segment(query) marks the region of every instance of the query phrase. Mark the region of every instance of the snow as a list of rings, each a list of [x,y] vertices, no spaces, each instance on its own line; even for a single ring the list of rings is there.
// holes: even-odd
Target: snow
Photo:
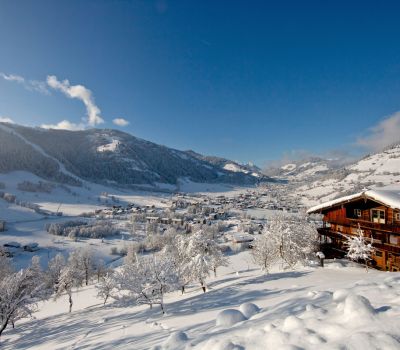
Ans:
[[[121,349],[186,350],[235,349],[239,350],[272,349],[399,349],[400,305],[400,273],[389,273],[371,270],[367,274],[363,267],[344,260],[326,260],[325,268],[300,268],[294,271],[281,271],[278,266],[268,275],[262,273],[252,263],[248,252],[243,252],[229,257],[230,265],[219,270],[218,277],[208,280],[208,293],[203,293],[199,285],[190,285],[184,295],[177,291],[166,295],[166,315],[162,316],[158,307],[151,309],[143,305],[118,306],[109,301],[104,308],[93,286],[85,287],[74,293],[74,304],[72,313],[68,314],[68,301],[65,295],[58,301],[50,300],[40,305],[40,311],[34,314],[35,319],[17,322],[15,329],[7,329],[2,337],[2,349],[64,349],[68,348],[93,349]],[[217,326],[215,321],[220,313],[229,310],[244,312],[246,302],[259,305],[259,311],[250,317],[246,317],[232,326]]]
[[[100,152],[114,152],[117,150],[120,143],[121,142],[117,139],[112,139],[108,144],[102,145],[98,147],[97,146],[97,151]]]
[[[159,207],[163,207],[168,205],[162,201],[171,197],[171,194],[133,190],[126,191],[92,183],[85,183],[85,186],[79,187],[63,185],[64,186],[56,186],[51,193],[37,193],[21,191],[18,188],[18,183],[25,181],[29,181],[35,183],[39,181],[47,182],[47,181],[31,173],[23,171],[16,171],[5,174],[0,173],[0,182],[7,184],[4,192],[8,192],[16,195],[18,200],[38,204],[40,208],[52,212],[60,211],[65,216],[76,216],[85,212],[92,212],[98,209],[104,208],[116,203],[112,199],[119,201],[118,204],[134,203],[140,205],[155,205]],[[3,216],[8,218],[12,217],[17,219],[23,217],[16,212],[24,210],[27,214],[26,219],[42,218],[32,211],[26,212],[26,208],[15,207]],[[1,204],[3,202],[0,198],[0,209],[5,208],[6,204]],[[104,197],[104,193],[109,194]],[[0,219],[2,214],[0,210]],[[9,204],[7,208],[11,208]]]
[[[185,344],[188,340],[186,333],[179,331],[171,334],[167,339],[162,345],[161,347],[155,347],[154,350],[160,349],[161,350],[174,350],[180,347]]]
[[[218,313],[216,320],[216,326],[227,327],[233,326],[237,323],[247,320],[247,319],[241,311],[233,309],[227,309]]]
[[[287,164],[281,167],[281,169],[285,170],[289,170],[289,171],[293,170],[297,167],[296,164],[289,163],[291,164]]]
[[[392,186],[392,189],[381,189],[377,190],[377,189],[366,191],[365,194],[369,197],[385,204],[391,207],[396,209],[400,209],[400,186]]]
[[[373,322],[376,314],[375,310],[368,299],[360,295],[349,294],[344,300],[343,304],[339,304],[339,309],[343,308],[344,320],[349,322],[368,323]]]
[[[249,302],[245,303],[240,305],[239,309],[246,318],[250,318],[254,315],[258,313],[260,310],[258,306],[253,303]]]
[[[322,209],[328,208],[340,203],[350,201],[363,195],[363,192],[362,192],[351,195],[347,196],[346,196],[332,200],[310,208],[307,211],[307,213],[312,213],[318,211]]]
[[[323,172],[329,170],[327,164],[317,164],[317,165],[302,172],[302,177],[305,178],[305,177],[314,175],[319,172]]]
[[[226,170],[234,172],[242,172],[247,174],[250,171],[245,170],[236,164],[230,163],[226,163],[223,168]]]
[[[8,328],[2,336],[1,349],[127,349],[179,350],[198,349],[208,350],[217,349],[317,349],[398,349],[400,320],[400,274],[371,270],[366,274],[364,267],[345,260],[325,260],[325,267],[300,267],[293,271],[283,270],[281,266],[272,266],[269,274],[265,274],[254,264],[248,251],[229,255],[229,266],[218,268],[217,276],[206,280],[207,292],[203,293],[199,284],[188,285],[183,296],[178,290],[165,294],[166,315],[162,315],[157,305],[150,309],[145,305],[119,305],[110,299],[104,307],[93,285],[74,291],[73,313],[68,313],[68,298],[64,295],[56,301],[52,299],[40,304],[34,318],[18,321],[15,329]],[[16,184],[26,179],[35,182],[42,180],[28,173],[17,172],[10,174],[0,174],[0,180],[6,183],[5,191],[16,194],[19,199],[33,202],[55,212],[62,202],[60,210],[69,215],[78,215],[84,211],[105,207],[104,199],[114,196],[121,204],[130,203],[168,207],[172,195],[143,191],[124,191],[93,184],[88,187],[66,187],[74,191],[74,195],[59,187],[51,193],[31,193],[19,191]],[[112,240],[82,240],[77,242],[49,235],[44,229],[45,223],[66,220],[57,217],[46,219],[30,210],[26,211],[26,218],[18,212],[21,208],[0,200],[0,213],[23,221],[11,223],[0,236],[0,244],[13,241],[23,244],[34,241],[39,243],[40,251],[20,253],[13,259],[23,266],[34,255],[40,255],[43,264],[58,252],[65,254],[74,249],[90,245],[107,262],[111,262],[110,246],[124,244],[121,236]],[[215,184],[198,184],[187,182],[180,185],[198,194],[211,190],[210,197],[222,194],[228,197],[246,191],[239,187]],[[399,186],[375,189],[373,195],[382,200],[395,203]],[[268,209],[247,210],[251,216],[270,217],[277,212]],[[320,181],[321,189],[326,182],[333,186],[335,180]],[[327,196],[334,196],[331,190],[323,193]],[[217,325],[218,318],[227,320]],[[102,196],[101,192],[108,192],[109,196]],[[117,260],[112,266],[119,266]]]
[[[26,220],[36,220],[42,218],[42,216],[36,213],[31,209],[26,208],[18,206],[14,204],[11,204],[0,198],[0,220],[4,220],[9,223],[10,222],[16,222]]]

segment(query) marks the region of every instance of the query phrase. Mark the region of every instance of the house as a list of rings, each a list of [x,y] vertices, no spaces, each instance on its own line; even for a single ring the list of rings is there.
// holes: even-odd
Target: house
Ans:
[[[232,250],[237,251],[239,251],[247,249],[251,247],[254,240],[254,236],[241,232],[237,232],[227,236],[231,243],[230,245]]]
[[[166,217],[162,218],[161,218],[160,222],[163,224],[169,224],[171,223],[171,219]]]
[[[400,187],[392,187],[392,189],[366,190],[356,194],[336,199],[311,208],[306,212],[309,214],[319,213],[323,215],[322,227],[318,229],[321,247],[327,257],[344,256],[346,252],[346,236],[350,237],[357,234],[358,226],[362,231],[366,241],[370,242],[374,248],[371,265],[379,269],[387,271],[400,271]]]
[[[147,218],[146,216],[146,221],[149,223],[158,223],[160,222],[160,218],[155,216],[148,216]]]
[[[181,218],[173,218],[172,220],[172,224],[181,226],[182,224],[183,226],[184,220]]]
[[[5,231],[6,227],[6,222],[2,220],[0,220],[0,232],[1,232]]]

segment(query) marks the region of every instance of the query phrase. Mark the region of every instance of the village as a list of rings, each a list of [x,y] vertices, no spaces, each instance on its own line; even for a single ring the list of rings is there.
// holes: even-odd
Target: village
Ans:
[[[103,243],[111,246],[108,250],[113,253],[106,260],[113,260],[115,255],[124,255],[127,251],[126,246],[129,241],[145,241],[149,234],[161,235],[166,231],[173,229],[178,233],[188,234],[192,232],[193,227],[202,226],[209,230],[218,232],[220,242],[235,251],[251,248],[256,234],[261,234],[269,218],[277,212],[284,212],[293,215],[305,213],[306,208],[300,204],[300,201],[286,195],[284,185],[273,184],[269,185],[264,185],[227,194],[187,193],[178,193],[165,197],[160,197],[160,201],[150,204],[132,203],[123,203],[114,196],[107,193],[102,193],[102,208],[72,216],[63,213],[61,205],[56,207],[56,211],[43,210],[36,204],[18,200],[17,196],[7,193],[2,195],[5,200],[14,205],[34,210],[36,214],[41,215],[36,224],[40,232],[40,224],[47,233],[46,227],[51,222],[75,226],[79,224],[85,226],[101,225],[106,223],[114,228],[111,237],[107,237],[110,233],[101,234]],[[10,257],[19,256],[24,252],[37,254],[41,249],[47,251],[49,244],[45,239],[37,240],[32,235],[29,239],[2,241],[2,253]],[[14,228],[14,222],[3,215],[0,219],[0,235],[7,234],[6,230]],[[64,237],[65,244],[72,244],[68,240],[81,244],[85,242],[84,237]]]

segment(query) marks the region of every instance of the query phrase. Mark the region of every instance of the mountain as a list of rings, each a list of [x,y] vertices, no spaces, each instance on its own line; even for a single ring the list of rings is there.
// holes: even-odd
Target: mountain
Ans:
[[[395,144],[383,150],[383,151],[368,155],[355,163],[323,173],[320,173],[317,178],[312,177],[308,180],[303,175],[303,181],[296,184],[296,195],[303,197],[303,203],[310,204],[316,204],[342,196],[358,192],[365,188],[373,188],[391,185],[400,183],[400,144]]]
[[[217,167],[222,168],[225,170],[237,173],[243,173],[254,177],[261,178],[266,176],[262,174],[261,169],[254,165],[250,163],[246,164],[242,164],[224,158],[213,156],[204,156],[193,151],[190,150],[185,152],[196,158],[212,164]]]
[[[291,161],[280,166],[272,166],[263,171],[267,175],[293,182],[298,182],[314,180],[324,176],[343,167],[343,161],[336,159],[328,159],[320,157],[309,157],[304,159]]]
[[[124,132],[108,129],[94,129],[78,131],[57,130],[27,127],[14,124],[0,123],[0,172],[4,173],[18,170],[24,170],[46,179],[73,185],[80,185],[82,180],[105,184],[113,184],[121,186],[142,185],[175,184],[181,179],[202,183],[254,184],[260,181],[269,180],[269,178],[256,171],[245,170],[245,167],[234,162],[215,157],[208,157],[200,155],[192,151],[180,151],[140,139]],[[227,163],[242,170],[237,171],[226,168]]]

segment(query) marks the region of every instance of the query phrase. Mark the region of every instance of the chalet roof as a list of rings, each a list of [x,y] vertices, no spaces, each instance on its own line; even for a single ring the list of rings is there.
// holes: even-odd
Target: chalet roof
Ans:
[[[387,188],[366,190],[355,194],[338,198],[331,201],[326,202],[313,207],[307,210],[307,214],[316,213],[324,209],[330,208],[338,205],[350,202],[359,198],[367,198],[376,201],[394,209],[400,209],[400,187],[396,186],[388,186]]]

